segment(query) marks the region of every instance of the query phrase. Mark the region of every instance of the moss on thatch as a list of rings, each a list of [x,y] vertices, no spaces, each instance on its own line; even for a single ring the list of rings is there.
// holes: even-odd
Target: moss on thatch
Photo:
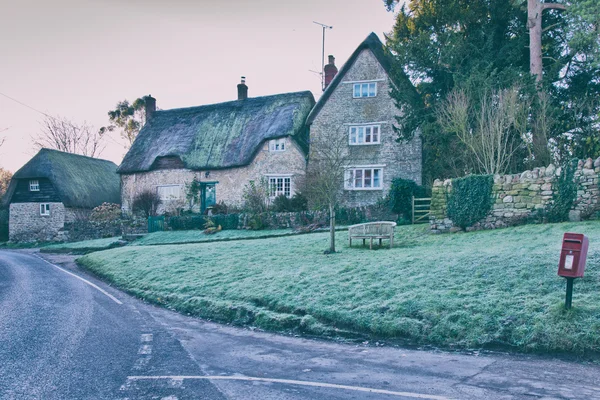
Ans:
[[[41,149],[35,156],[13,175],[6,199],[9,204],[18,180],[46,178],[50,180],[65,206],[76,208],[93,208],[105,202],[120,204],[120,180],[116,171],[118,166],[110,161],[104,160],[48,149]]]
[[[314,98],[310,92],[306,91],[245,99],[196,107],[168,110],[156,111],[141,131],[119,168],[119,173],[132,173],[150,170],[156,159],[160,157],[179,157],[186,167],[195,170],[240,167],[250,163],[264,141],[287,136],[292,137],[304,151],[308,152],[308,131],[303,123],[314,104]]]

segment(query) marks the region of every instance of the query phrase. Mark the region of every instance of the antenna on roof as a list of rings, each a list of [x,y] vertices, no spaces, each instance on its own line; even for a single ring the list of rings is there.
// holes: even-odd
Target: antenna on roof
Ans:
[[[325,84],[324,67],[324,56],[325,50],[324,52],[325,42],[325,33],[326,29],[333,29],[333,26],[331,26],[314,21],[312,22],[322,27],[322,60],[321,67],[322,65],[321,78],[322,89],[324,92],[325,88]]]

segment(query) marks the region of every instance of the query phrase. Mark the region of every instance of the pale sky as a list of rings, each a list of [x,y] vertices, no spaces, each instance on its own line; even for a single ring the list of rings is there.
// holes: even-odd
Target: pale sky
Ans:
[[[0,0],[0,92],[47,114],[65,117],[77,123],[85,121],[97,128],[108,124],[107,112],[120,100],[131,100],[149,94],[157,99],[157,106],[162,109],[194,106],[237,99],[237,85],[242,75],[246,76],[250,97],[311,89],[317,100],[320,93],[320,77],[309,70],[320,71],[322,30],[313,20],[334,26],[326,32],[325,56],[334,54],[338,68],[369,33],[374,32],[384,41],[383,34],[391,31],[395,14],[386,11],[382,0],[212,0]],[[0,166],[15,172],[36,153],[31,138],[39,132],[43,115],[0,95],[0,132],[7,140],[0,150]],[[125,152],[119,134],[114,132],[101,156],[119,164]]]

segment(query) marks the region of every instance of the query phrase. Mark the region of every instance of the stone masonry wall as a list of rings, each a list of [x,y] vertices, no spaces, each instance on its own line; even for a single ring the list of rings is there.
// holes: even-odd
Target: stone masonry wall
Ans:
[[[384,69],[370,50],[366,49],[359,54],[352,66],[332,93],[310,126],[311,138],[321,135],[326,135],[333,130],[348,135],[350,125],[374,123],[380,125],[380,144],[348,145],[349,166],[382,166],[383,172],[382,188],[378,190],[344,190],[343,202],[345,206],[352,207],[374,204],[387,194],[394,178],[412,179],[420,186],[422,177],[421,139],[417,137],[407,143],[396,143],[397,134],[392,129],[398,111],[390,95],[391,83]],[[376,81],[377,93],[375,97],[353,98],[353,83],[358,81]],[[342,187],[344,182],[339,182]]]
[[[547,167],[538,168],[515,175],[494,175],[494,183],[492,191],[493,203],[492,209],[486,218],[467,230],[501,228],[526,222],[527,218],[536,210],[544,209],[551,200],[555,189],[555,184],[562,169],[551,164]],[[600,157],[594,161],[592,159],[580,160],[574,175],[574,181],[578,184],[577,195],[574,205],[569,215],[569,220],[576,221],[592,217],[595,213],[600,211]],[[430,217],[430,228],[433,233],[440,233],[459,230],[447,216],[447,196],[452,190],[451,180],[440,181],[436,180],[432,188],[431,212]]]
[[[40,215],[40,203],[35,203],[14,203],[10,204],[9,219],[9,239],[11,242],[60,241],[64,241],[64,236],[63,231],[65,219],[65,206],[61,203],[50,203],[50,216],[44,216]]]
[[[185,204],[185,185],[190,183],[195,178],[200,181],[219,182],[216,186],[216,202],[224,201],[228,206],[240,206],[243,200],[242,196],[244,188],[250,180],[258,181],[262,178],[266,178],[270,175],[291,175],[291,195],[297,190],[305,175],[306,161],[304,154],[288,136],[286,140],[286,150],[281,152],[271,152],[268,147],[269,143],[265,142],[263,146],[249,166],[219,170],[209,170],[209,177],[204,176],[206,171],[194,171],[187,169],[165,169],[133,174],[127,174],[121,175],[121,194],[123,210],[129,211],[131,203],[136,194],[148,189],[156,191],[157,186],[164,185],[181,185],[182,200]],[[164,203],[162,211],[170,205]]]

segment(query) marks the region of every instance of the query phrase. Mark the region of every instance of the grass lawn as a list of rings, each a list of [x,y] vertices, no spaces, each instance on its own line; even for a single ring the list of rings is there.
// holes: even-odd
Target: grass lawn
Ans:
[[[132,243],[132,245],[138,246],[151,245],[177,244],[196,243],[218,241],[224,241],[250,239],[258,239],[267,237],[284,236],[295,234],[292,229],[281,229],[279,230],[260,230],[256,231],[248,230],[225,230],[212,234],[204,234],[202,230],[172,231],[156,232],[148,234]]]
[[[41,252],[54,253],[64,253],[85,254],[94,251],[105,250],[116,246],[116,244],[120,239],[120,237],[113,237],[111,238],[106,238],[82,241],[76,242],[62,243],[47,245],[40,249]]]
[[[79,258],[81,264],[104,279],[141,298],[193,315],[241,325],[248,324],[275,331],[296,331],[331,336],[353,334],[447,347],[474,348],[502,346],[525,351],[566,351],[580,353],[600,351],[600,222],[533,225],[490,231],[440,235],[428,235],[424,226],[397,227],[395,249],[347,248],[347,232],[337,233],[339,254],[323,255],[328,245],[328,233],[320,233],[258,240],[159,246],[131,246],[98,252]],[[585,278],[576,280],[572,310],[564,311],[565,280],[556,275],[562,234],[567,231],[584,232],[591,239]]]

